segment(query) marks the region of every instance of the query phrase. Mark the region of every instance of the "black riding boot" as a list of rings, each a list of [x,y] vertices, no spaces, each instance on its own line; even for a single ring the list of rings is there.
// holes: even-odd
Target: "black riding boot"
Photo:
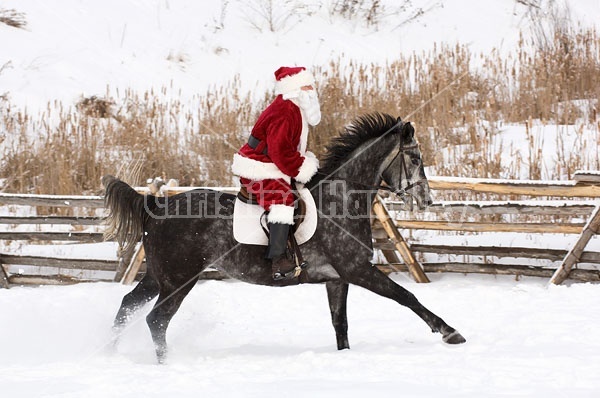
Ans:
[[[269,244],[266,257],[267,258],[272,260],[272,271],[273,279],[277,281],[284,279],[293,278],[295,275],[295,270],[296,266],[287,258],[287,243],[290,226],[291,225],[278,223],[269,223]]]

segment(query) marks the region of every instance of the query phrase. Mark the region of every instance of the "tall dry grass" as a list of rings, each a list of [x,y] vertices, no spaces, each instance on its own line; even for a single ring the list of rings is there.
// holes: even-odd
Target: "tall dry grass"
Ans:
[[[22,12],[12,9],[0,8],[0,23],[16,28],[25,29],[27,25],[26,15]]]
[[[128,90],[109,100],[82,101],[77,107],[64,108],[61,104],[48,104],[47,109],[35,118],[22,111],[5,111],[0,122],[8,133],[0,177],[5,178],[5,191],[61,194],[98,192],[101,177],[106,174],[130,175],[130,184],[143,185],[147,177],[166,176],[179,179],[182,185],[204,185],[231,184],[230,180],[225,179],[232,154],[243,142],[245,130],[240,126],[250,126],[260,104],[253,105],[248,97],[237,93],[238,80],[229,85],[196,99],[197,108],[190,108],[175,98],[164,89],[157,93],[152,91],[141,94]],[[137,169],[135,173],[128,173],[133,168]]]
[[[437,175],[515,178],[520,176],[520,164],[529,164],[530,178],[540,177],[540,141],[532,138],[527,153],[515,153],[514,163],[508,168],[499,161],[503,145],[497,132],[503,123],[521,123],[531,127],[533,123],[569,123],[595,131],[596,140],[585,145],[598,145],[600,125],[597,114],[600,91],[600,39],[594,30],[558,30],[548,45],[540,46],[523,38],[518,49],[505,57],[494,51],[488,54],[472,54],[466,45],[436,46],[428,52],[399,55],[397,59],[385,65],[361,64],[341,58],[316,71],[323,114],[322,121],[311,134],[310,146],[318,154],[322,154],[327,143],[348,123],[359,115],[373,111],[386,112],[410,119],[417,128],[426,162]],[[132,184],[144,184],[144,179],[161,175],[180,180],[181,185],[228,185],[232,183],[229,167],[232,154],[241,146],[259,113],[270,100],[272,93],[266,93],[263,100],[253,102],[251,93],[240,92],[240,80],[236,78],[226,86],[204,93],[185,103],[170,88],[142,93],[129,90],[68,105],[54,102],[38,115],[4,106],[0,110],[0,131],[4,131],[4,151],[0,168],[4,191],[58,194],[98,193],[102,174],[124,174],[136,167]],[[559,141],[557,177],[564,177],[580,166],[599,168],[598,159],[584,159],[574,155]]]

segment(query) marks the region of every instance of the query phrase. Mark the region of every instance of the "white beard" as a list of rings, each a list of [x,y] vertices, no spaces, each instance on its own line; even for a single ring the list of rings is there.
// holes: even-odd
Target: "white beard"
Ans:
[[[302,111],[303,115],[306,119],[307,123],[312,126],[316,126],[321,120],[321,115],[320,106],[317,94],[315,90],[298,90],[300,91],[288,94],[286,99],[291,99]]]

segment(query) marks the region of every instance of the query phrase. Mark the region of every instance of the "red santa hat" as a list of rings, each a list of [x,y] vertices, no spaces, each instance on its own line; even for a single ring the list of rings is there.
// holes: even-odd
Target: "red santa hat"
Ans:
[[[303,86],[314,85],[315,81],[314,76],[303,67],[280,67],[274,74],[276,79],[275,90],[276,94],[286,94],[298,90]]]

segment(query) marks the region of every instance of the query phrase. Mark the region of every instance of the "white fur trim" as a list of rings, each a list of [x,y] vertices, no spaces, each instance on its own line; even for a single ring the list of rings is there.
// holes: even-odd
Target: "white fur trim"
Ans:
[[[305,158],[299,170],[298,175],[294,178],[298,181],[302,183],[307,183],[314,175],[317,171],[319,166],[319,161],[312,152],[307,151],[305,154]]]
[[[292,225],[294,224],[293,215],[294,217],[294,207],[278,204],[271,206],[269,210],[268,217],[268,222],[271,223],[287,224]]]
[[[318,159],[317,159],[315,154],[314,153],[310,151],[306,151],[304,156],[307,157],[312,158],[318,161]]]
[[[276,95],[289,93],[293,91],[298,90],[303,86],[314,85],[315,81],[314,77],[311,73],[306,70],[303,70],[293,75],[287,76],[283,78],[276,82],[275,87],[275,91]]]
[[[262,162],[242,156],[236,153],[233,158],[232,167],[231,165],[232,171],[235,175],[253,180],[276,179],[283,179],[290,184],[291,178],[285,174],[273,163],[266,163]]]

